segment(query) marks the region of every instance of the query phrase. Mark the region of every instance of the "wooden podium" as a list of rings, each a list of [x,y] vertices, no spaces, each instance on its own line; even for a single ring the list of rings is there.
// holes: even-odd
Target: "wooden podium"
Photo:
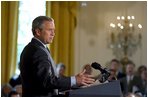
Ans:
[[[75,97],[118,97],[122,96],[121,88],[120,85],[120,81],[115,81],[111,82],[98,85],[94,85],[89,87],[77,89],[76,90],[72,90],[66,93],[69,94],[66,96]]]

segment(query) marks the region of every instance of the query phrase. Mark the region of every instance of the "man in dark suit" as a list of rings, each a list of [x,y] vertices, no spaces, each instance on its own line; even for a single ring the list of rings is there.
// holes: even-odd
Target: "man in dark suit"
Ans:
[[[34,37],[28,45],[26,46],[21,54],[20,61],[20,67],[22,83],[22,96],[56,96],[58,93],[58,89],[60,89],[62,88],[66,90],[69,89],[74,86],[88,85],[92,83],[94,83],[94,79],[93,79],[88,75],[84,75],[85,70],[75,76],[69,77],[58,78],[53,60],[47,47],[46,44],[51,44],[55,34],[54,30],[55,30],[54,20],[51,18],[44,16],[40,16],[36,18],[35,18],[32,23],[32,30]]]
[[[109,65],[111,74],[109,78],[113,78],[112,77],[117,79],[118,80],[119,80],[124,77],[125,77],[125,74],[123,73],[119,70],[121,66],[120,62],[116,59],[112,59],[110,63],[110,67]]]
[[[120,80],[121,86],[122,91],[124,96],[128,96],[128,94],[133,93],[135,93],[136,90],[139,89],[141,83],[140,82],[140,78],[136,76],[135,75],[134,71],[135,65],[133,62],[129,62],[126,66],[126,77],[125,77]]]

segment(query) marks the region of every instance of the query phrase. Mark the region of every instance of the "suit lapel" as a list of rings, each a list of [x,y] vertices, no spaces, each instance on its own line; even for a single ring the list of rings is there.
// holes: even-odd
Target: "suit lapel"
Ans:
[[[57,74],[55,64],[50,54],[50,51],[45,48],[40,46],[40,48],[44,51],[45,51],[48,56],[48,58],[51,64],[54,71],[54,73],[57,77]]]
[[[44,51],[45,51],[48,56],[48,59],[51,65],[52,65],[52,69],[55,76],[56,75],[57,77],[56,67],[54,62],[50,54],[50,52],[48,48],[45,48],[43,44],[37,40],[33,38],[31,42],[38,47]]]

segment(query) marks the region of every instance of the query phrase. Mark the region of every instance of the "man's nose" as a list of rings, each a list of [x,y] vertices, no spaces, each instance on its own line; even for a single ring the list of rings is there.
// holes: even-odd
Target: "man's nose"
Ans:
[[[55,32],[53,30],[51,33],[52,36],[55,36]]]

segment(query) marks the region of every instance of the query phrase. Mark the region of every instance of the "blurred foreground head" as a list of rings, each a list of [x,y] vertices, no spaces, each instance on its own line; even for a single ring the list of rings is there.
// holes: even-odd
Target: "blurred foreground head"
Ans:
[[[90,64],[87,64],[83,66],[83,71],[85,68],[85,71],[86,69],[85,74],[91,75],[92,73],[92,68]]]

